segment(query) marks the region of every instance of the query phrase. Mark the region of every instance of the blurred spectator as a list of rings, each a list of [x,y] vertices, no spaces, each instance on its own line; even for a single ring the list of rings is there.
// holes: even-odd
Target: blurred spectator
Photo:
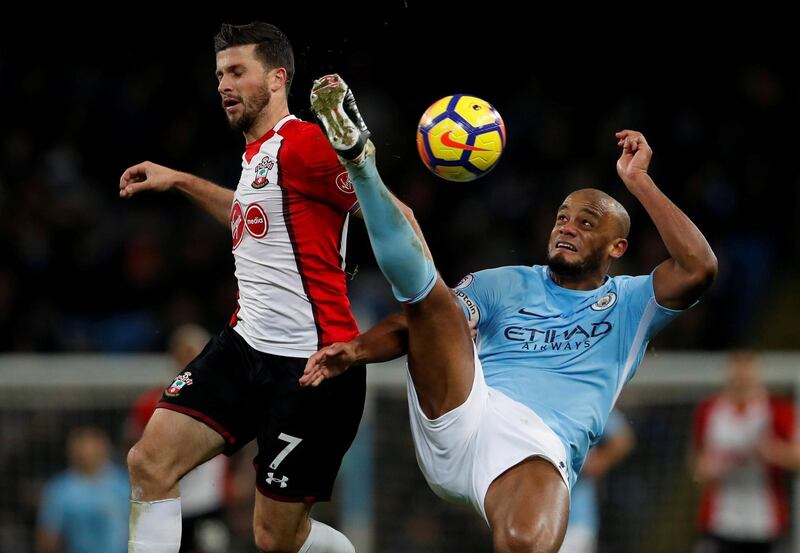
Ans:
[[[700,505],[699,523],[703,536],[696,549],[696,553],[770,552],[788,527],[789,507],[784,478],[785,471],[800,468],[800,445],[795,440],[794,406],[789,401],[772,397],[761,382],[758,357],[753,351],[737,351],[730,356],[725,386],[720,393],[705,400],[695,411],[693,438],[694,452],[692,461],[694,478],[702,487],[703,493]]]
[[[596,486],[598,479],[602,477],[629,454],[634,444],[633,432],[623,416],[618,410],[614,410],[610,415],[600,442],[591,448],[577,481],[571,492],[570,512],[567,532],[559,553],[595,553],[597,549],[599,522],[598,503]]]
[[[67,453],[69,468],[49,481],[42,496],[37,537],[37,548],[39,553],[124,553],[127,549],[127,537],[129,502],[129,488],[127,474],[122,467],[112,463],[110,456],[111,450],[108,436],[97,427],[77,427],[70,432],[67,443]]]
[[[224,515],[224,508],[226,485],[227,457],[219,455],[184,475],[179,484],[181,497],[182,531],[180,553],[220,553],[227,552],[230,538]],[[169,349],[178,371],[183,370],[202,350],[210,339],[209,333],[197,325],[187,324],[175,330],[169,341]],[[164,391],[164,386],[159,386],[143,393],[135,402],[131,410],[127,427],[127,439],[131,445],[140,438]]]
[[[548,52],[521,71],[518,56],[498,56],[491,47],[441,61],[426,42],[407,39],[426,34],[429,17],[423,4],[408,3],[392,15],[369,16],[357,27],[319,41],[326,26],[280,10],[298,55],[291,111],[305,116],[311,79],[335,69],[346,75],[370,75],[352,85],[364,90],[360,99],[387,156],[383,170],[397,183],[395,192],[415,211],[446,282],[455,282],[467,271],[482,267],[520,263],[543,249],[539,226],[549,224],[551,207],[571,189],[598,186],[616,196],[614,168],[607,163],[613,129],[634,125],[659,138],[659,159],[682,161],[653,167],[678,205],[699,224],[720,258],[720,277],[708,298],[659,337],[658,347],[720,349],[748,339],[780,349],[797,345],[800,326],[792,324],[800,285],[800,217],[776,217],[762,225],[779,190],[782,204],[795,213],[800,202],[797,171],[783,160],[792,158],[792,137],[798,118],[798,83],[792,63],[781,63],[776,53],[792,51],[791,33],[774,33],[766,40],[722,40],[696,33],[692,42],[649,54],[630,66],[626,79],[639,85],[621,93],[614,45],[596,40],[591,49],[547,42],[537,45],[527,33],[506,32],[508,50]],[[159,351],[174,325],[171,308],[178,300],[194,313],[190,320],[213,325],[235,309],[229,234],[198,221],[194,208],[175,195],[149,199],[123,210],[117,197],[117,174],[144,154],[231,187],[242,169],[230,161],[241,154],[238,138],[226,132],[206,53],[211,30],[218,26],[219,16],[200,14],[190,27],[163,19],[146,21],[151,34],[166,40],[131,50],[125,36],[80,21],[68,26],[37,22],[37,29],[50,40],[30,45],[25,25],[10,26],[0,37],[0,101],[14,108],[4,115],[0,155],[0,349],[14,351]],[[493,173],[472,186],[452,187],[427,174],[418,159],[413,132],[421,113],[433,100],[464,89],[490,100],[503,116],[510,135],[506,153]],[[647,216],[622,194],[620,200],[633,211],[631,243],[656,245],[630,249],[623,272],[633,273],[653,266],[664,255],[650,225],[635,222]],[[425,75],[411,96],[405,88],[380,86],[404,71]],[[492,67],[495,73],[520,75],[513,83],[475,78],[476,67]],[[354,260],[362,228],[352,225],[347,261]],[[497,9],[496,17],[505,27],[515,22],[513,13]],[[361,275],[375,268],[368,245]],[[30,61],[44,56],[52,61],[47,68]],[[664,68],[680,67],[681,79]],[[180,103],[165,102],[165,90]],[[92,51],[89,38],[105,48]],[[382,278],[371,286],[384,290]],[[714,313],[714,324],[703,324]]]

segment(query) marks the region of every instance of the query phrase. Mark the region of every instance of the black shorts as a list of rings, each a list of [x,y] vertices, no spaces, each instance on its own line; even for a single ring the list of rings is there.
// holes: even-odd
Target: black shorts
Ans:
[[[695,549],[698,553],[770,553],[776,545],[776,541],[758,541],[732,540],[711,534],[707,534],[701,542],[700,546]]]
[[[273,355],[255,350],[232,328],[227,327],[216,335],[165,391],[157,406],[189,415],[218,432],[226,440],[225,454],[230,455],[257,437],[259,453],[254,460],[257,473],[256,486],[261,493],[271,498],[284,501],[309,502],[329,500],[341,460],[355,437],[363,411],[366,385],[365,366],[353,366],[340,376],[324,381],[317,387],[300,387],[298,380],[304,370],[306,359]]]

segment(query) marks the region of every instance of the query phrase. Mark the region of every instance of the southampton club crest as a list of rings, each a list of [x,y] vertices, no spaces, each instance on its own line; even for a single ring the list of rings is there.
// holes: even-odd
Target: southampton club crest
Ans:
[[[251,185],[255,189],[260,189],[269,184],[268,175],[269,171],[274,167],[274,161],[266,154],[255,169],[255,179]]]
[[[184,371],[183,373],[179,374],[170,386],[165,390],[165,394],[170,397],[175,397],[179,395],[183,388],[192,384],[193,380],[190,378],[192,373],[189,371]]]

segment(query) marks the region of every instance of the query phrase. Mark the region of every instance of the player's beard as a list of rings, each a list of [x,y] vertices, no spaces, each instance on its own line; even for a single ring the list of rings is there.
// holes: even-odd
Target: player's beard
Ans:
[[[596,274],[603,262],[603,253],[602,249],[598,248],[587,257],[582,260],[573,261],[569,261],[562,256],[554,255],[548,255],[547,263],[553,273],[569,280],[579,280],[584,277],[589,275]]]
[[[249,99],[242,98],[242,114],[237,118],[228,118],[229,125],[235,130],[247,133],[255,123],[259,115],[268,105],[271,97],[271,93],[266,85]]]

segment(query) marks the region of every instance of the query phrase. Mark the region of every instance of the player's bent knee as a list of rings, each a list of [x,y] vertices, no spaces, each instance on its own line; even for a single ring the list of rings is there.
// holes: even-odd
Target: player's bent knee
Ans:
[[[495,530],[493,534],[494,547],[497,553],[557,553],[563,539],[563,533],[556,526],[545,521],[538,520],[527,524],[521,524],[511,523]]]
[[[284,536],[274,530],[264,526],[257,524],[254,527],[254,535],[256,547],[261,551],[267,553],[295,553],[296,549],[296,538],[294,535],[288,536]]]
[[[132,489],[145,491],[147,495],[171,489],[179,478],[168,462],[141,442],[139,442],[130,449],[127,456],[127,463]]]

